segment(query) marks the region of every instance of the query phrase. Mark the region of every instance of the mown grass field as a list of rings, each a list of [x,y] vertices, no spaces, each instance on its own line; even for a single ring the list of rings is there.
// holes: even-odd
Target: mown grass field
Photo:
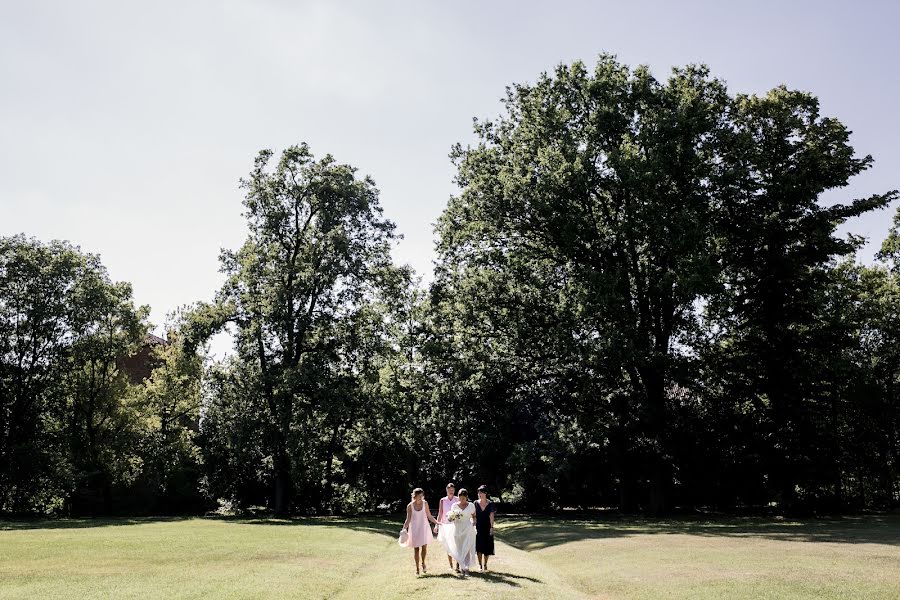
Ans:
[[[0,598],[36,598],[449,598],[464,594],[471,597],[531,599],[783,598],[900,599],[900,515],[820,521],[787,521],[751,519],[708,521],[593,520],[498,518],[497,551],[489,573],[462,580],[448,570],[446,559],[438,544],[431,547],[428,575],[416,578],[411,551],[397,547],[398,519],[301,519],[293,520],[201,519],[124,519],[18,522],[0,522]]]

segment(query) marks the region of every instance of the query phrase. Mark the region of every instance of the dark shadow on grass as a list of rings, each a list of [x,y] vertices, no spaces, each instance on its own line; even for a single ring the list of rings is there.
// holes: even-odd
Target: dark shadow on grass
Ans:
[[[0,531],[76,529],[136,525],[155,523],[174,522],[198,519],[230,523],[269,526],[302,526],[335,527],[380,534],[396,539],[403,522],[403,516],[390,518],[378,517],[298,517],[294,518],[256,517],[230,517],[209,516],[119,517],[53,519],[0,520]]]
[[[104,527],[135,525],[165,522],[177,522],[197,518],[199,517],[180,516],[178,517],[115,517],[93,518],[45,519],[27,519],[11,521],[0,521],[0,531],[4,531],[57,529],[78,529]]]
[[[515,580],[526,580],[533,583],[543,584],[543,581],[537,578],[523,575],[518,575],[500,571],[475,572],[472,576],[485,579],[492,582],[498,583],[502,583],[513,586],[518,587],[521,585]]]
[[[423,579],[458,579],[461,577],[455,574],[447,573],[433,574],[429,573],[422,576]]]
[[[482,579],[494,583],[507,585],[511,587],[521,587],[521,583],[517,580],[526,580],[533,583],[543,584],[542,580],[532,577],[497,571],[491,571],[487,572],[471,572],[468,579]],[[439,574],[429,574],[424,576],[424,578],[447,579],[451,579],[466,580],[461,575],[450,573],[441,573]]]
[[[671,535],[676,534],[707,537],[752,538],[799,542],[870,543],[900,546],[900,514],[884,514],[813,520],[780,519],[768,517],[682,518],[659,520],[624,517],[581,518],[559,517],[499,516],[497,539],[520,549],[531,551],[583,540],[621,538],[643,535]],[[95,528],[182,521],[201,518],[229,523],[279,527],[334,527],[381,535],[396,540],[402,525],[403,514],[387,517],[308,517],[288,518],[244,517],[158,517],[51,519],[0,521],[0,531]]]
[[[675,534],[708,537],[751,538],[798,542],[867,543],[900,545],[900,515],[878,515],[822,520],[780,520],[768,518],[727,518],[711,520],[703,519],[650,520],[636,519],[580,520],[541,518],[522,518],[499,529],[498,539],[523,550],[531,551],[583,540],[631,537],[641,535],[671,535]]]
[[[349,517],[309,517],[285,518],[250,518],[231,517],[227,518],[216,518],[221,520],[234,523],[267,526],[299,526],[334,527],[363,532],[380,534],[394,539],[398,537],[404,519],[400,517],[392,518],[370,517],[353,518]]]

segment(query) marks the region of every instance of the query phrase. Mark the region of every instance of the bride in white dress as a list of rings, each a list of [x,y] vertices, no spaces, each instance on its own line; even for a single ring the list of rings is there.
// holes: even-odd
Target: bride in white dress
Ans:
[[[475,552],[476,531],[474,526],[475,516],[475,505],[468,500],[468,494],[465,489],[461,489],[458,494],[459,499],[451,508],[451,520],[456,512],[461,513],[458,518],[442,526],[448,528],[443,538],[447,548],[447,552],[457,563],[464,577],[468,576],[470,565],[474,562]]]

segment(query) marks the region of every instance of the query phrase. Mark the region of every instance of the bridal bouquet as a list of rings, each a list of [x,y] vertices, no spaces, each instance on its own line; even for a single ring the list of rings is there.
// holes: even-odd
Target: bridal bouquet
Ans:
[[[447,514],[447,518],[448,522],[454,522],[460,520],[464,516],[462,511],[457,508],[455,508]]]

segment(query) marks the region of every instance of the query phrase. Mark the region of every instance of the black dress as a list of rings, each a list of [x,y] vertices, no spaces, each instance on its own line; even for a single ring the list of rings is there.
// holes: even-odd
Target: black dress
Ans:
[[[490,555],[494,555],[494,538],[491,534],[491,523],[490,514],[497,512],[493,503],[490,500],[482,511],[479,501],[475,501],[476,525],[476,552],[481,554]]]

